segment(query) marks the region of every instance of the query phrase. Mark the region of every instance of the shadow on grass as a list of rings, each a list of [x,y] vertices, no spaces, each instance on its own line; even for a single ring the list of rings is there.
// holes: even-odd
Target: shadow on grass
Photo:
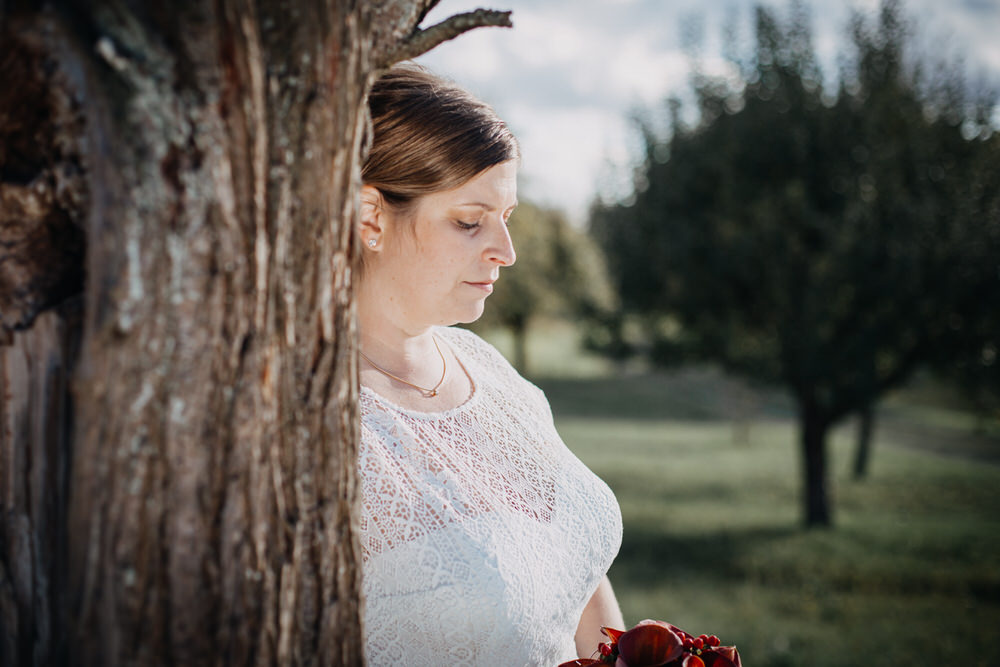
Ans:
[[[677,507],[702,503],[711,503],[715,504],[729,502],[737,503],[742,501],[745,491],[728,485],[707,483],[689,484],[667,484],[654,473],[630,470],[618,472],[601,471],[601,479],[615,490],[620,503],[634,502],[638,498],[641,502],[663,507]],[[796,502],[795,496],[789,496],[789,502]],[[633,489],[642,489],[637,494]]]
[[[672,534],[652,527],[632,524],[624,533],[622,545],[611,571],[612,577],[633,586],[650,587],[668,586],[673,582],[684,579],[708,579],[720,582],[746,579],[747,573],[744,554],[801,532],[798,527],[762,527],[723,531],[693,535]]]
[[[810,534],[795,526],[758,527],[689,535],[667,532],[654,526],[631,524],[624,534],[621,549],[609,573],[613,580],[631,588],[644,589],[669,589],[683,582],[706,582],[716,590],[744,582],[772,589],[807,590],[817,593],[853,593],[916,597],[933,595],[965,599],[994,605],[1000,602],[1000,581],[994,572],[974,567],[959,577],[953,572],[938,572],[922,563],[913,563],[888,570],[852,557],[815,555],[815,559],[803,558],[804,550],[796,558],[754,559],[748,554],[767,554],[779,542]]]
[[[545,392],[555,415],[567,417],[585,417],[642,420],[680,420],[693,421],[728,420],[763,416],[788,417],[793,415],[793,406],[784,395],[776,391],[752,387],[712,369],[694,368],[667,372],[655,372],[639,375],[598,378],[533,378],[534,382]]]

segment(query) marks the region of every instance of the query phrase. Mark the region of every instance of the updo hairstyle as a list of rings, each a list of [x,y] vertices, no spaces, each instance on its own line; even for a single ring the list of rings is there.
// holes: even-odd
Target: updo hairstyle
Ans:
[[[371,146],[362,169],[362,182],[379,190],[385,203],[397,213],[405,213],[420,196],[457,188],[489,167],[521,157],[517,141],[492,108],[452,82],[447,81],[412,63],[405,63],[393,67],[375,82],[368,98],[373,134]]]

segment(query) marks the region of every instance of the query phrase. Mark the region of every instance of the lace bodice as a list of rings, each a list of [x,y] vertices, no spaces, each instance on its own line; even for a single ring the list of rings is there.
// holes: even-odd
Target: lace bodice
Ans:
[[[441,327],[435,332],[454,352],[475,382],[475,390],[466,404],[440,413],[419,413],[396,406],[363,386],[360,399],[362,430],[359,464],[362,489],[361,529],[367,660],[371,666],[517,665],[550,667],[575,657],[574,635],[583,609],[619,549],[622,517],[612,491],[569,451],[556,433],[548,403],[539,389],[519,376],[497,351],[469,331]]]

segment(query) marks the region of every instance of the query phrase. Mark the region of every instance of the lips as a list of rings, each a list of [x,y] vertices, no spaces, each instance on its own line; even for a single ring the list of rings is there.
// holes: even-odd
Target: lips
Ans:
[[[487,280],[489,281],[475,282],[470,282],[465,283],[473,287],[482,290],[488,294],[493,292],[493,284],[496,280]]]

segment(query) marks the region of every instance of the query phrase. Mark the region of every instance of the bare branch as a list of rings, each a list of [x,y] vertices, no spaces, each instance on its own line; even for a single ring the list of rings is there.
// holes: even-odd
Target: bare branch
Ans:
[[[381,66],[388,67],[395,63],[418,57],[444,42],[472,29],[489,26],[502,27],[513,27],[510,19],[511,11],[479,9],[472,12],[455,15],[424,30],[418,30],[404,40],[388,54]]]
[[[419,26],[423,21],[430,11],[431,11],[439,4],[440,0],[427,0],[426,4],[421,11],[416,25]]]

